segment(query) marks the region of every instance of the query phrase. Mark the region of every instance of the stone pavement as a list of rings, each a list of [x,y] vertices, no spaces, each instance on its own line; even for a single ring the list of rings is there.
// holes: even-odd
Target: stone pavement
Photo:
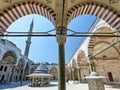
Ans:
[[[15,82],[2,85],[0,83],[0,90],[58,90],[58,86],[57,81],[52,81],[49,86],[43,87],[30,87],[28,86],[28,82],[23,82],[22,84],[24,85],[20,86],[20,82]],[[90,90],[88,88],[88,84],[86,83],[81,83],[83,84],[74,83],[74,85],[72,81],[69,81],[69,84],[66,83],[66,90]],[[120,90],[120,86],[118,86],[112,85],[114,86],[110,85],[105,85],[105,90]]]

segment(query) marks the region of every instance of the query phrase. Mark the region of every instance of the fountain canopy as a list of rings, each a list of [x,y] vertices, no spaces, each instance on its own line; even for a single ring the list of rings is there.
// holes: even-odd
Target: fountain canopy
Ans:
[[[43,85],[41,86],[49,84],[50,80],[50,78],[54,75],[49,74],[48,71],[47,67],[42,63],[41,63],[33,73],[26,76],[29,77],[31,80],[31,86],[40,86]]]

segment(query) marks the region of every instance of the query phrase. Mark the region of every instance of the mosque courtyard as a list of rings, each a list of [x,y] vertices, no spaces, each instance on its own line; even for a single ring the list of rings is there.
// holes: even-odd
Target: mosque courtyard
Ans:
[[[6,84],[4,84],[0,85],[0,90],[58,90],[58,82],[56,81],[52,81],[49,86],[39,87],[30,87],[28,83],[30,82],[23,82],[21,87],[20,85],[20,82],[14,82]],[[69,85],[67,82],[66,85],[66,90],[90,90],[88,88],[88,84],[86,83],[78,84],[80,83],[74,83],[74,85],[72,81],[69,81]],[[105,90],[120,90],[120,85],[105,85]]]

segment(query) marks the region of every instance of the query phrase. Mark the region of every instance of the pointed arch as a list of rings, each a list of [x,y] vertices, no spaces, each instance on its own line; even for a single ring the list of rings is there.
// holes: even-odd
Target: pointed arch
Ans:
[[[25,67],[25,71],[24,75],[28,75],[29,73],[30,67],[30,63],[28,61]]]
[[[30,70],[30,73],[33,73],[37,68],[37,66],[33,66]]]
[[[0,61],[4,61],[8,63],[13,64],[15,65],[17,62],[17,57],[14,51],[7,51],[2,58],[3,59]]]
[[[26,1],[15,3],[3,9],[0,13],[0,30],[3,32],[7,29],[10,24],[19,18],[26,15],[31,14],[38,14],[43,16],[49,19],[53,24],[54,26],[55,24],[56,16],[55,12],[52,8],[45,4],[44,3],[30,0],[31,1]]]
[[[82,50],[80,50],[77,56],[77,63],[80,63],[84,61],[86,62],[86,56],[84,51]]]
[[[99,43],[99,45],[98,47],[101,48],[104,46],[102,46],[100,47],[100,43],[101,45],[103,43],[108,45],[112,44],[110,43],[114,41],[112,40],[116,40],[116,37],[108,37],[110,38],[106,37],[108,38],[104,37],[91,37],[89,42],[88,49],[88,56],[92,56],[93,52],[92,54],[93,50],[94,47],[95,49],[95,45],[96,47]],[[95,32],[101,32],[99,33],[103,32],[107,32],[111,33],[111,35],[115,34],[111,32],[113,32],[113,30],[109,27],[102,27],[98,28]],[[115,48],[118,53],[119,53],[119,51],[116,46],[111,46]]]
[[[25,60],[22,58],[21,58],[18,63],[17,67],[19,67],[23,68],[25,65]]]
[[[72,62],[72,68],[76,68],[77,66],[77,64],[76,59],[73,59]]]
[[[51,66],[50,70],[50,74],[54,75],[53,76],[53,80],[57,80],[58,78],[58,68],[57,67],[53,65],[54,66]]]
[[[95,49],[95,46],[100,45],[100,44],[105,44],[103,46],[102,45],[100,49],[102,49],[103,46],[107,46],[107,45],[110,45],[110,43],[106,41],[100,41],[94,44],[93,51],[94,52]],[[113,48],[113,50],[110,50],[111,51],[113,52],[115,50],[118,53],[118,56],[120,55],[120,52],[116,46],[112,46],[111,48]],[[114,56],[116,56],[115,54]],[[98,49],[99,50],[99,48]],[[97,48],[96,49],[97,49]],[[108,50],[109,50],[109,49]]]
[[[118,11],[110,6],[108,5],[106,5],[102,3],[95,1],[85,1],[83,2],[78,4],[74,6],[69,9],[67,14],[67,18],[68,22],[67,20],[68,23],[74,18],[80,15],[85,14],[89,14],[97,17],[102,19],[108,23],[109,25],[117,30],[120,30],[120,15],[119,11]]]
[[[52,66],[50,70],[52,71],[50,72],[57,73],[58,73],[58,71],[57,67],[53,66]]]

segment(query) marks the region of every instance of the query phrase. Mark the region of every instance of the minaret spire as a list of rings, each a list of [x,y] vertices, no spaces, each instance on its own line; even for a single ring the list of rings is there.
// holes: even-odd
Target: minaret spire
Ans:
[[[26,41],[26,46],[24,54],[27,58],[28,56],[30,47],[31,41],[31,36],[30,35],[32,35],[33,28],[34,24],[34,19],[32,19],[32,21],[30,25],[29,34],[28,33],[29,36],[28,37]]]

